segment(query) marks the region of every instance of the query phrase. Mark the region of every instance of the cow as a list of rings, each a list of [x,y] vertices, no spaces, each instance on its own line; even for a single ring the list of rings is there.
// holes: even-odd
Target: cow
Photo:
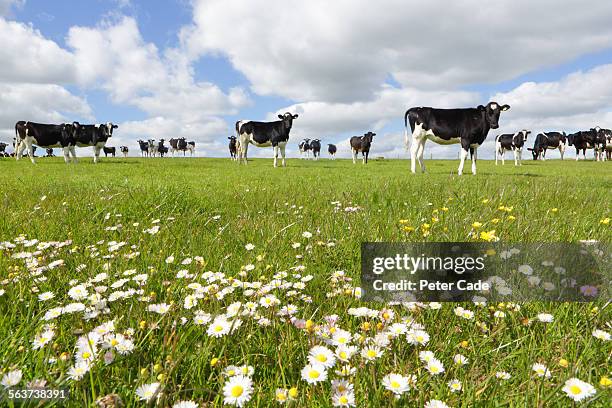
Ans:
[[[601,128],[597,127],[586,131],[579,131],[572,134],[568,135],[568,143],[576,148],[576,161],[579,161],[579,151],[582,150],[583,154],[583,159],[586,159],[586,149],[594,149],[595,155],[595,159],[599,162],[600,154],[603,159],[603,151],[605,150],[606,142],[606,138],[604,132],[601,132]]]
[[[0,142],[0,156],[5,157],[6,157],[6,152],[5,150],[8,145],[7,143]]]
[[[178,150],[178,140],[180,139],[174,138],[169,139],[170,151],[173,157]]]
[[[502,165],[505,164],[504,156],[505,150],[512,150],[514,155],[515,166],[522,165],[522,153],[523,147],[531,131],[527,130],[522,130],[513,134],[501,134],[496,137],[495,160],[495,164],[498,165],[498,156],[501,156]]]
[[[187,143],[187,149],[190,153],[191,156],[193,156],[195,151],[195,143],[194,141],[190,141],[188,142]]]
[[[177,146],[178,151],[182,151],[184,156],[187,149],[187,142],[185,138],[183,137],[182,137],[178,139]]]
[[[24,150],[27,150],[28,155],[32,163],[35,163],[34,156],[35,149],[32,144],[45,148],[50,147],[61,147],[64,152],[64,158],[66,163],[70,163],[70,154],[72,154],[72,161],[76,162],[75,146],[76,140],[80,133],[82,127],[77,121],[70,124],[62,124],[58,125],[52,124],[44,124],[32,122],[18,121],[15,126],[15,154],[16,160],[20,160]]]
[[[298,146],[300,151],[300,155],[303,160],[304,156],[309,157],[311,147],[310,146],[310,139],[305,139],[301,142],[300,142]]]
[[[112,157],[115,157],[116,152],[116,148],[114,147],[108,147],[104,146],[103,149],[103,151],[105,155],[105,157],[108,157],[109,153],[110,155],[111,153]]]
[[[607,160],[612,160],[612,130],[607,129],[603,129],[605,138],[606,138],[606,143],[605,147],[606,157]]]
[[[457,175],[462,175],[465,161],[468,153],[472,153],[471,157],[472,163],[472,174],[476,174],[477,149],[485,140],[490,129],[497,129],[501,112],[510,109],[510,105],[500,105],[496,102],[489,102],[486,106],[480,105],[476,108],[442,109],[427,107],[414,107],[407,110],[404,116],[405,128],[405,143],[407,148],[409,143],[408,132],[408,121],[412,132],[412,141],[410,149],[411,157],[411,172],[416,173],[416,162],[418,158],[422,173],[426,170],[423,159],[425,143],[427,139],[442,145],[461,143],[461,157]]]
[[[247,121],[245,120],[237,121],[235,126],[240,143],[239,157],[240,157],[239,163],[243,161],[247,165],[247,159],[248,145],[252,144],[258,147],[265,147],[272,146],[274,150],[274,167],[277,167],[277,162],[279,151],[282,157],[282,166],[285,167],[285,150],[289,137],[293,122],[299,115],[287,112],[283,114],[278,114],[279,121],[267,122]]]
[[[97,163],[99,158],[100,152],[107,143],[108,139],[112,137],[113,130],[118,128],[118,125],[109,122],[105,123],[92,125],[80,125],[76,138],[76,145],[79,147],[85,147],[92,146],[94,151],[94,163]]]
[[[52,157],[56,156],[54,154],[53,148],[47,148],[45,149],[46,153],[44,157]]]
[[[148,156],[151,157],[155,157],[157,150],[157,146],[154,139],[148,139]]]
[[[607,147],[608,139],[612,133],[612,131],[608,129],[603,129],[598,126],[593,129],[597,132],[594,145],[594,149],[595,157],[597,161],[606,161],[606,151]]]
[[[236,136],[231,136],[227,138],[229,139],[229,144],[228,146],[231,160],[237,160],[237,141]]]
[[[370,131],[361,136],[356,136],[350,138],[350,144],[354,165],[356,162],[357,155],[360,151],[362,154],[362,163],[367,164],[369,153],[371,147],[372,139],[376,134]]]
[[[149,145],[147,141],[139,140],[138,141],[142,157],[147,157],[149,154]]]
[[[164,144],[165,139],[160,139],[156,147],[156,153],[160,155],[160,157],[163,157],[165,153],[169,152],[168,151],[168,149]]]
[[[551,149],[558,149],[562,160],[563,160],[565,151],[568,144],[568,137],[565,132],[543,132],[537,134],[534,143],[533,148],[528,148],[528,150],[532,152],[533,160],[537,160],[539,159],[546,160],[545,156],[547,151]]]
[[[129,150],[127,146],[120,146],[120,150],[123,155],[124,155],[127,159],[128,155]]]
[[[328,144],[328,152],[333,160],[335,160],[335,156],[336,156],[337,149],[336,145],[332,144]]]
[[[310,142],[310,147],[312,151],[313,157],[314,160],[318,160],[320,156],[321,145],[320,140],[321,139],[315,139]]]

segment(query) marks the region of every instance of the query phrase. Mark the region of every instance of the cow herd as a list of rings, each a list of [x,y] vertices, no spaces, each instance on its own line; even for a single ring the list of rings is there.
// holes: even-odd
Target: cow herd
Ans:
[[[424,155],[425,141],[430,140],[440,145],[461,144],[458,174],[462,174],[465,162],[469,153],[471,160],[472,173],[476,175],[476,164],[479,148],[484,142],[490,130],[499,128],[499,121],[501,113],[510,109],[510,105],[500,105],[495,101],[475,108],[441,109],[429,107],[414,107],[407,110],[404,115],[405,147],[410,150],[411,172],[415,174],[417,162],[425,172]],[[87,125],[76,122],[55,125],[21,121],[15,124],[14,155],[19,161],[25,150],[33,163],[36,146],[46,148],[46,156],[53,156],[53,148],[62,148],[65,162],[76,161],[75,147],[93,146],[95,163],[101,153],[115,157],[116,147],[105,146],[117,125],[111,122]],[[293,122],[299,115],[288,112],[278,115],[278,120],[267,122],[240,120],[235,123],[236,135],[230,136],[228,146],[231,159],[246,164],[249,144],[259,147],[273,147],[275,168],[281,155],[281,165],[285,167],[285,152]],[[574,146],[578,161],[580,150],[586,160],[586,149],[593,149],[595,161],[612,160],[612,130],[597,127],[569,134],[555,131],[537,133],[530,151],[534,160],[545,160],[547,150],[559,150],[562,161],[568,146]],[[165,140],[137,140],[142,157],[163,157],[169,153],[173,155],[180,152],[194,156],[195,143],[182,137]],[[505,152],[513,151],[515,165],[521,165],[523,149],[528,143],[532,131],[524,129],[514,133],[500,134],[495,137],[495,165],[500,157],[503,166]],[[368,131],[361,136],[352,136],[349,141],[354,164],[361,152],[363,165],[367,163],[375,132]],[[301,158],[319,160],[321,152],[321,139],[303,139],[298,145]],[[331,160],[335,159],[338,147],[333,144],[327,144]],[[6,150],[7,144],[0,142],[0,157],[7,156]],[[120,146],[119,150],[126,158],[129,151],[128,146]]]

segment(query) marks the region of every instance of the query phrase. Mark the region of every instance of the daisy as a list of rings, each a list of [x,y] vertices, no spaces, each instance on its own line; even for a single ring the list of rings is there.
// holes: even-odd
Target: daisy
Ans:
[[[135,392],[139,399],[148,402],[156,396],[160,387],[160,383],[156,382],[149,384],[144,384],[138,387]]]
[[[352,391],[348,391],[340,393],[336,392],[332,395],[332,405],[336,407],[355,407],[355,396]]]
[[[428,362],[435,358],[435,356],[433,352],[429,351],[422,351],[420,352],[419,353],[419,359],[423,362]]]
[[[223,388],[224,400],[224,404],[234,405],[241,407],[250,400],[253,389],[252,384],[252,380],[248,377],[242,375],[238,375],[228,379]]]
[[[301,371],[302,379],[309,383],[309,384],[313,384],[318,382],[325,381],[327,377],[327,373],[324,366],[317,364],[307,364]]]
[[[462,389],[462,384],[459,380],[455,379],[454,379],[448,382],[449,389],[450,387],[451,392],[455,393],[456,392],[460,392]]]
[[[89,364],[85,361],[79,361],[73,366],[68,370],[68,376],[71,380],[76,381],[80,381],[89,370]]]
[[[308,232],[310,231],[305,231],[302,233],[302,237],[308,239],[312,237],[312,233]]]
[[[38,297],[39,301],[46,301],[51,299],[55,296],[53,292],[44,292],[38,295]]]
[[[426,369],[433,375],[437,375],[443,373],[445,370],[442,363],[441,363],[438,359],[434,358],[433,359],[426,363]]]
[[[289,397],[288,394],[288,390],[284,388],[277,388],[275,394],[275,400],[281,404],[286,403]]]
[[[455,354],[453,358],[454,363],[458,365],[465,365],[469,362],[468,358],[463,355],[459,354]]]
[[[537,315],[537,318],[540,322],[547,323],[553,322],[554,318],[555,317],[551,314],[545,313],[541,313]]]
[[[176,403],[171,407],[173,408],[198,408],[199,406],[196,402],[189,400],[187,401],[180,401]]]
[[[87,298],[88,294],[87,290],[83,284],[72,287],[68,292],[68,294],[72,299],[77,300],[81,300]]]
[[[566,381],[564,386],[562,389],[567,395],[570,398],[575,401],[580,401],[584,399],[595,395],[596,391],[594,387],[590,384],[582,381],[576,378],[571,378]]]
[[[310,350],[309,354],[308,359],[311,364],[320,364],[327,369],[333,367],[336,359],[333,352],[327,348],[323,346],[315,346]]]
[[[609,341],[611,336],[610,335],[608,332],[598,329],[595,329],[592,333],[593,336],[598,339],[605,341]]]
[[[250,251],[254,249],[255,247],[255,245],[251,243],[247,243],[245,246],[245,249],[248,251]]]
[[[503,380],[507,380],[511,378],[511,375],[508,373],[504,371],[499,371],[495,373],[496,378]]]
[[[231,327],[230,322],[223,318],[216,318],[207,329],[207,335],[218,338],[223,336],[229,333]]]
[[[433,399],[433,400],[428,401],[425,405],[424,408],[449,408],[449,406],[442,401]]]
[[[406,336],[408,342],[413,345],[426,345],[428,342],[430,338],[429,334],[423,330],[409,330]]]
[[[33,345],[33,349],[39,349],[43,347],[48,343],[51,341],[54,336],[54,331],[50,329],[47,329],[42,333],[36,336],[32,343]]]
[[[22,377],[22,371],[18,369],[18,370],[9,371],[9,372],[5,374],[0,382],[0,384],[6,388],[8,388],[16,385],[21,381]]]
[[[383,386],[388,390],[392,392],[398,396],[410,390],[410,386],[409,379],[399,374],[392,373],[383,377],[382,382]]]
[[[342,329],[338,329],[333,333],[332,338],[332,344],[336,346],[346,345],[347,344],[351,342],[352,338],[352,334],[348,331]]]
[[[348,362],[353,355],[359,350],[356,346],[341,346],[336,349],[335,354],[338,359],[343,362]]]
[[[367,361],[365,362],[373,361],[378,358],[382,356],[383,352],[379,347],[375,346],[370,346],[363,348],[361,352],[361,356]]]
[[[332,384],[331,382],[333,392],[342,393],[349,391],[353,392],[352,391],[354,390],[354,386],[349,381],[336,379],[337,380],[332,380]]]
[[[537,363],[533,364],[532,369],[539,377],[543,377],[547,378],[551,377],[551,373],[545,365]]]
[[[210,322],[211,320],[211,315],[207,313],[201,312],[203,311],[198,311],[195,315],[193,320],[195,325],[204,325]]]

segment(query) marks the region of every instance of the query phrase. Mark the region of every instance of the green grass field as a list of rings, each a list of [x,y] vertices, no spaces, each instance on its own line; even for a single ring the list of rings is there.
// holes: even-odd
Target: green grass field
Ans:
[[[0,242],[5,241],[0,261],[0,377],[23,376],[15,387],[24,388],[30,380],[46,380],[48,388],[69,388],[71,393],[64,406],[82,407],[114,392],[126,406],[142,406],[140,385],[159,384],[149,404],[169,407],[183,399],[208,407],[233,402],[247,406],[277,406],[286,395],[285,405],[300,407],[352,406],[365,407],[422,407],[436,399],[452,407],[495,406],[572,406],[573,402],[561,388],[573,376],[593,386],[596,393],[575,404],[607,408],[610,400],[610,341],[593,336],[594,329],[609,339],[611,315],[605,299],[597,303],[460,304],[475,313],[469,320],[455,314],[456,304],[391,306],[361,302],[352,289],[359,285],[360,243],[366,241],[470,241],[481,232],[506,242],[611,241],[612,162],[525,161],[522,168],[479,160],[478,175],[456,176],[457,161],[426,161],[429,173],[410,175],[408,160],[373,160],[366,166],[345,160],[306,161],[289,158],[287,168],[272,168],[272,159],[252,160],[246,168],[226,159],[103,159],[95,166],[88,157],[76,165],[65,165],[62,158],[40,159],[35,167],[26,160],[0,159]],[[325,339],[348,330],[356,354],[319,374],[326,380],[310,384],[301,377],[311,349],[320,344],[335,352]],[[380,338],[393,323],[420,323],[431,339],[425,344],[409,345],[404,335],[382,342]],[[391,372],[410,378],[410,388],[397,400],[382,381]],[[432,374],[418,356],[427,349],[445,366],[441,374]],[[254,368],[236,388],[227,367],[244,365]],[[366,317],[351,316],[347,310],[362,306],[378,311]],[[536,362],[547,366],[551,377],[541,377],[531,368]],[[538,313],[553,314],[553,323],[538,322]],[[366,352],[375,343],[382,355],[373,357]],[[453,393],[448,383],[456,378],[462,389]],[[453,361],[458,353],[468,358],[464,366]],[[89,361],[81,374],[73,369],[82,361]],[[351,384],[347,390],[335,381],[343,378]],[[5,396],[0,405],[19,406]],[[54,298],[38,300],[45,292],[53,292]],[[495,375],[503,371],[511,375],[505,381]],[[150,311],[149,306],[162,304],[161,310]]]

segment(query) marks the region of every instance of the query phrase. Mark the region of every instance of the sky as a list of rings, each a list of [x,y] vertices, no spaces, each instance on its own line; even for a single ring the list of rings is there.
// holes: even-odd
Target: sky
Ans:
[[[128,145],[131,155],[138,155],[138,139],[183,137],[196,142],[197,156],[228,157],[227,142],[237,120],[274,120],[278,113],[296,112],[287,152],[291,158],[299,154],[297,146],[302,138],[321,139],[326,157],[326,143],[337,144],[339,157],[350,157],[349,137],[372,131],[377,134],[372,145],[371,157],[408,158],[403,141],[403,113],[412,106],[447,108],[474,107],[492,100],[512,107],[501,115],[499,130],[492,130],[479,152],[479,159],[494,159],[494,135],[528,129],[534,133],[556,130],[569,132],[598,126],[612,128],[612,2],[605,0],[579,1],[568,0],[428,1],[396,0],[367,1],[355,0],[322,1],[260,0],[0,0],[0,141],[12,142],[15,121],[100,123],[110,121],[119,125],[108,145]],[[425,158],[457,158],[460,145],[442,146],[427,141]],[[250,148],[250,157],[272,157],[272,148]]]

